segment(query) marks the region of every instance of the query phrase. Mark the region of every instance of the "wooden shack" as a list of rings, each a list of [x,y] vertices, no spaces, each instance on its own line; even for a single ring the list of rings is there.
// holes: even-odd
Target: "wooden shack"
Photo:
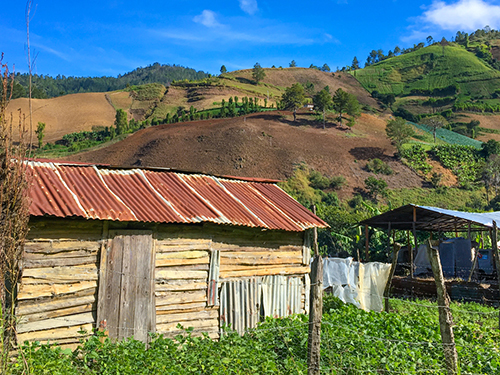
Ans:
[[[94,328],[105,327],[111,338],[120,339],[131,336],[147,342],[149,331],[172,336],[179,333],[178,325],[193,327],[195,335],[205,332],[214,338],[219,337],[223,324],[229,324],[240,332],[255,325],[264,316],[281,316],[308,311],[308,299],[310,251],[308,229],[327,225],[290,197],[271,180],[221,177],[159,169],[128,169],[97,165],[45,162],[29,162],[32,174],[30,230],[22,263],[22,277],[18,286],[16,313],[18,317],[17,336],[19,342],[38,340],[56,342],[69,347],[76,346],[84,331],[91,333]]]

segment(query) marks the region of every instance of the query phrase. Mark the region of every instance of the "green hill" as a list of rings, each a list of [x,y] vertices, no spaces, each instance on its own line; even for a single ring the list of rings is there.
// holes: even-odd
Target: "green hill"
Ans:
[[[169,85],[173,80],[198,80],[211,76],[207,73],[178,65],[163,64],[155,63],[146,67],[139,67],[128,73],[114,77],[105,76],[101,77],[67,77],[59,75],[57,77],[53,77],[46,75],[33,75],[33,97],[41,99],[55,97],[68,94],[91,92],[106,92],[125,89],[127,86],[157,83],[165,85]],[[15,85],[13,93],[13,98],[27,97],[27,91],[29,78],[28,74],[17,74],[15,78]]]
[[[368,92],[377,91],[384,94],[392,93],[397,96],[413,94],[436,95],[454,95],[458,92],[462,97],[469,96],[474,98],[489,97],[500,87],[500,72],[492,68],[472,53],[460,46],[453,45],[443,46],[437,44],[405,54],[397,56],[353,72],[355,76]]]

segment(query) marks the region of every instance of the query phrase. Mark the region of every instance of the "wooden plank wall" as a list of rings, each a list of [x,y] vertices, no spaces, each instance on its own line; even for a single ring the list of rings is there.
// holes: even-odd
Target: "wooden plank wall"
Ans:
[[[156,316],[156,331],[172,337],[180,332],[176,327],[179,323],[186,328],[193,327],[195,335],[205,331],[213,338],[219,337],[219,306],[208,306],[207,290],[211,254],[218,249],[220,256],[219,290],[225,281],[251,278],[256,276],[281,275],[304,277],[304,285],[306,285],[305,278],[309,271],[308,258],[304,259],[303,233],[296,233],[247,229],[206,224],[202,226],[189,227],[171,226],[162,226],[158,228],[156,248],[155,292],[157,317]],[[301,289],[301,300],[302,310],[306,312],[306,286]]]
[[[98,277],[98,258],[102,243],[102,223],[90,222],[83,224],[68,220],[64,223],[56,220],[48,220],[44,222],[36,222],[32,227],[26,244],[22,265],[22,278],[18,288],[18,301],[15,314],[19,317],[17,328],[18,342],[30,341],[53,342],[57,341],[67,347],[75,347],[82,336],[78,331],[84,330],[91,332],[95,324],[96,314],[96,300]]]
[[[155,238],[155,274],[156,332],[175,337],[179,332],[178,323],[186,328],[193,327],[195,336],[205,332],[214,338],[219,337],[219,306],[208,306],[207,291],[211,253],[219,250],[220,262],[218,289],[226,281],[273,275],[283,275],[303,277],[305,286],[309,269],[307,251],[304,247],[304,234],[208,224],[190,225],[147,225],[143,224],[111,222],[108,229],[151,229]],[[18,340],[56,341],[69,347],[75,346],[81,336],[78,332],[82,328],[90,332],[96,323],[98,273],[100,250],[107,238],[107,230],[100,221],[41,218],[33,221],[23,264],[23,277],[19,286],[17,314],[20,318],[18,329]],[[306,288],[302,288],[301,302],[305,312],[307,308]]]

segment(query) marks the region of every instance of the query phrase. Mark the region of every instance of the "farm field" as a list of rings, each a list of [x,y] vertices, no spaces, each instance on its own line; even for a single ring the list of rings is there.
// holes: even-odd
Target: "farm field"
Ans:
[[[91,338],[74,351],[34,344],[21,347],[25,362],[19,361],[11,366],[11,375],[21,375],[27,366],[30,374],[123,374],[281,374],[307,374],[307,351],[308,317],[303,314],[286,318],[276,319],[269,318],[255,329],[248,332],[242,337],[228,331],[218,342],[206,337],[192,337],[188,326],[185,335],[179,335],[173,340],[156,336],[147,351],[143,344],[132,339],[114,345],[108,340],[101,343],[98,337]],[[323,311],[321,353],[321,374],[362,374],[366,373],[407,374],[413,373],[442,374],[446,373],[440,335],[436,304],[431,302],[390,299],[392,311],[388,313],[366,312],[351,305],[346,305],[331,296],[325,296]],[[498,310],[473,303],[452,303],[455,337],[461,374],[497,374],[500,370],[500,334],[498,330]]]
[[[413,52],[395,57],[354,72],[355,76],[368,91],[376,90],[381,93],[393,93],[397,95],[409,95],[413,89],[428,90],[440,89],[458,84],[461,96],[477,96],[484,95],[488,96],[497,89],[500,81],[500,72],[488,66],[473,54],[461,47],[449,45],[444,48],[440,45],[433,45]]]
[[[33,99],[33,125],[35,129],[38,122],[42,122],[46,123],[45,137],[44,142],[53,142],[61,138],[66,134],[73,132],[88,131],[92,130],[92,126],[112,126],[115,118],[115,110],[110,104],[106,98],[105,93],[84,93],[80,94],[72,94],[49,99]],[[29,106],[27,98],[19,98],[11,101],[8,105],[6,112],[9,117],[12,112],[14,117],[18,116],[17,110],[20,108],[23,114],[29,113]]]

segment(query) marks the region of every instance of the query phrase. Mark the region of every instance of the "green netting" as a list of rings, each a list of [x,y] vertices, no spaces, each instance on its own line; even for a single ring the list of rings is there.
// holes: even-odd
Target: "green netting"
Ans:
[[[467,146],[471,146],[477,149],[481,149],[482,142],[443,128],[438,128],[436,132],[436,138],[450,144],[454,144]],[[408,122],[416,128],[429,133],[432,135],[433,131],[432,127],[425,125],[412,122]]]

